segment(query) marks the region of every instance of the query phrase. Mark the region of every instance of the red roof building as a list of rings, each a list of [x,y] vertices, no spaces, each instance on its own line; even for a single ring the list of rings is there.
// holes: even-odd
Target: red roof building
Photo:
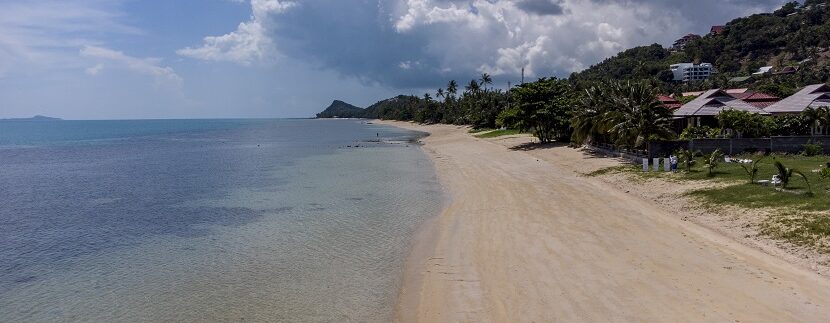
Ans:
[[[729,94],[734,97],[750,104],[758,108],[762,109],[767,107],[781,100],[779,97],[760,92],[748,91],[743,93]]]
[[[725,26],[712,26],[709,35],[715,36],[713,35],[719,35],[723,33],[725,28]]]
[[[662,95],[658,95],[657,98],[662,104],[670,110],[675,110],[681,107],[682,103],[673,97],[672,96]]]

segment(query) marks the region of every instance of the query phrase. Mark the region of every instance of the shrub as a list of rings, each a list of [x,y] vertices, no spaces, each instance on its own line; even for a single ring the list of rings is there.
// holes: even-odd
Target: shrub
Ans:
[[[684,129],[681,134],[679,138],[684,140],[708,138],[711,128],[707,126],[702,126],[700,127],[689,127]]]
[[[804,149],[804,150],[801,155],[808,156],[814,156],[821,155],[823,152],[823,148],[821,144],[820,143],[816,143],[808,142],[808,143],[803,145]]]

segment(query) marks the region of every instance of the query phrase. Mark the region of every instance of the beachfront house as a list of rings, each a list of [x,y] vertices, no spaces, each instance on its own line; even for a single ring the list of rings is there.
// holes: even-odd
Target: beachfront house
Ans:
[[[705,92],[693,100],[685,104],[681,107],[673,112],[676,128],[681,129],[688,127],[696,127],[703,126],[718,127],[717,115],[722,111],[732,109],[765,115],[769,115],[769,113],[720,89],[713,89]]]
[[[695,63],[681,63],[671,65],[670,68],[673,74],[674,81],[690,82],[707,80],[711,76],[716,73],[716,71],[713,65],[709,63],[693,64]]]
[[[791,114],[801,113],[808,108],[830,107],[830,88],[825,84],[815,84],[806,87],[794,94],[777,102],[768,106],[764,110],[772,115]]]

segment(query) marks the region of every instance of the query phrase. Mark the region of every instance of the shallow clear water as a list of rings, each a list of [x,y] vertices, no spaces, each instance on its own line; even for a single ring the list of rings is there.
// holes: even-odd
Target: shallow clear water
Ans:
[[[118,121],[0,122],[0,321],[202,321],[206,320],[301,321],[388,321],[392,318],[405,257],[416,226],[439,210],[443,197],[430,162],[417,146],[405,143],[419,134],[356,120],[151,120],[143,121]]]

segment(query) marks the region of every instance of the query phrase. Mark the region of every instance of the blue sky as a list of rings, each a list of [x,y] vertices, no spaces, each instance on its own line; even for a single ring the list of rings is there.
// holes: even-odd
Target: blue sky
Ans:
[[[452,78],[464,83],[482,72],[490,73],[499,87],[518,80],[522,66],[530,77],[569,75],[631,46],[655,43],[670,44],[675,37],[690,32],[705,33],[712,26],[746,14],[772,10],[785,2],[777,0],[617,0],[223,0],[0,0],[0,118],[40,114],[72,119],[273,117],[309,117],[337,98],[363,107],[392,95],[432,92]]]

